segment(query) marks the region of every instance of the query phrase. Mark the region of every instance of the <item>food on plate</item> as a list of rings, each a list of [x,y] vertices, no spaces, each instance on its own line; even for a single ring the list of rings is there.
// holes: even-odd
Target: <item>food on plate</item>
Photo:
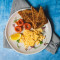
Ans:
[[[44,13],[44,11],[42,7],[40,7],[38,15],[37,22],[42,22],[42,21],[47,23],[48,21]]]
[[[18,24],[17,25],[15,28],[16,33],[17,32],[21,32],[22,30],[23,25],[25,29],[30,30],[31,28],[31,24],[27,23],[24,23],[23,19],[20,19],[14,23]],[[15,26],[14,24],[13,28]]]
[[[24,25],[25,29],[30,30],[31,29],[31,25],[29,23],[25,23]]]
[[[44,39],[45,39],[46,36],[44,35],[45,31],[45,28],[47,27],[43,27],[47,22],[48,24],[48,21],[45,15],[42,7],[41,6],[38,12],[35,8],[34,9],[31,5],[31,9],[21,10],[23,11],[18,11],[18,13],[22,18],[23,19],[15,20],[15,24],[18,24],[16,25],[18,26],[14,25],[16,26],[14,27],[16,32],[18,33],[16,33],[11,35],[10,38],[12,40],[17,40],[18,43],[23,43],[25,47],[26,48],[31,47],[35,47],[37,45],[42,44]]]
[[[31,10],[25,10],[23,11],[26,16],[28,16],[29,20],[30,19],[29,23],[32,19],[32,15]]]
[[[44,37],[43,32],[44,32],[42,28],[37,28],[39,29],[28,30],[24,30],[24,32],[22,33],[16,33],[11,35],[10,38],[12,40],[17,40],[18,43],[23,43],[25,47],[26,48],[30,47],[28,46],[32,47],[36,45],[42,44],[43,43],[43,39],[45,39],[45,35]]]
[[[30,22],[28,23],[32,22],[32,15],[31,10],[25,10],[21,11],[18,11],[18,14],[20,14],[22,18],[23,18],[25,22]]]
[[[11,40],[16,40],[20,39],[20,34],[18,33],[14,33],[16,34],[12,34],[10,37]]]
[[[21,32],[22,31],[22,27],[18,26],[16,26],[15,29],[16,32]]]
[[[18,20],[16,23],[18,26],[23,26],[24,24],[23,19]]]
[[[47,23],[48,23],[48,21],[45,15],[42,7],[40,7],[39,11],[36,22],[37,22],[37,27],[41,27]]]
[[[43,26],[47,23],[48,23],[48,21],[45,15],[42,7],[40,7],[39,12],[31,6],[31,9],[29,11],[28,9],[21,11],[18,12],[19,15],[23,18],[24,22],[26,22],[31,23],[31,24],[34,29],[39,28]]]
[[[20,43],[24,43],[25,48],[28,48],[30,46],[35,46],[35,43],[37,46],[40,42],[41,40],[42,42],[45,37],[41,32],[43,32],[43,31],[40,27],[39,29],[33,30],[24,30],[24,31],[20,38]]]

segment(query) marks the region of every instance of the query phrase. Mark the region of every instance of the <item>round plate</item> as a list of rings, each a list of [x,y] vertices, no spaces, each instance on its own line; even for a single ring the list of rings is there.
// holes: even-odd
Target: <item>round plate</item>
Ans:
[[[32,48],[31,50],[26,50],[28,51],[25,50],[23,44],[20,44],[23,46],[20,48],[17,47],[17,42],[15,41],[10,40],[9,37],[11,35],[14,33],[16,33],[14,29],[13,24],[14,20],[17,19],[21,18],[21,17],[18,13],[18,11],[14,13],[13,13],[9,19],[7,24],[6,27],[5,31],[6,37],[6,38],[8,42],[11,47],[12,48],[16,51],[20,53],[27,54],[33,54],[41,51],[46,48],[46,46],[49,44],[44,45],[45,43],[49,43],[51,39],[52,34],[52,30],[51,25],[49,21],[47,22],[49,23],[45,24],[46,28],[45,29],[46,33],[45,31],[46,38],[43,40],[43,44],[42,44],[36,49]],[[23,9],[19,10],[19,11],[24,10],[26,9]]]

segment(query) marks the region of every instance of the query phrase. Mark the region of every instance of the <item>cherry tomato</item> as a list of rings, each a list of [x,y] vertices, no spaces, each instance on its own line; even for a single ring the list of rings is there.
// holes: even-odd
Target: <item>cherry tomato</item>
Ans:
[[[28,30],[31,29],[31,25],[29,23],[26,23],[24,24],[25,28],[26,29]]]
[[[23,20],[21,19],[19,20],[15,23],[19,26],[23,26],[24,24]]]
[[[22,27],[18,26],[16,26],[15,29],[16,32],[21,32],[22,31]]]

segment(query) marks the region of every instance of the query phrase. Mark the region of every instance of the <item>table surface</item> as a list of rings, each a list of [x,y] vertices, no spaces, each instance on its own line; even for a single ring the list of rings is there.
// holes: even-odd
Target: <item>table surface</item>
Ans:
[[[60,48],[58,49],[57,53],[53,55],[53,54],[51,54],[51,53],[44,49],[44,50],[38,53],[35,54],[32,54],[32,55],[23,55],[23,54],[18,53],[14,51],[13,49],[7,49],[7,48],[3,48],[3,32],[6,25],[6,24],[9,18],[10,12],[11,10],[13,0],[0,0],[0,60],[8,60],[9,59],[9,60],[60,60]],[[49,11],[50,13],[49,14],[51,15],[51,14],[54,15],[54,16],[51,16],[52,18],[54,17],[53,21],[54,21],[55,17],[57,18],[58,21],[58,17],[60,17],[58,15],[55,16],[55,13],[54,14],[53,13],[51,13],[51,11],[54,12],[53,9],[56,8],[53,6],[54,7],[49,9]],[[41,5],[41,3],[40,2],[37,5],[33,4],[34,2],[35,1],[35,3],[37,3],[37,0],[33,0],[33,1],[32,0],[28,0],[34,7],[39,7],[39,4]],[[46,5],[48,5],[48,2],[49,0],[46,0],[46,2],[44,2],[45,3],[45,5],[42,5],[45,9]],[[52,0],[50,0],[52,3],[51,4],[53,4],[54,3],[55,4],[54,0],[53,0],[53,3]],[[58,10],[58,12],[57,12],[56,15],[57,13],[60,13],[60,10]],[[42,4],[43,4],[43,1],[42,1]],[[39,2],[40,0],[38,0]],[[60,2],[58,2],[60,4]],[[49,3],[50,4],[50,3]],[[58,8],[58,7],[57,7]]]

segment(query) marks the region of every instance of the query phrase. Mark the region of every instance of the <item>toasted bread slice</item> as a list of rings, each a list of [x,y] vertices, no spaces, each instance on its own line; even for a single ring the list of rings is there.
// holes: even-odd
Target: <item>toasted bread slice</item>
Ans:
[[[41,27],[47,23],[48,21],[45,15],[42,7],[40,7],[37,19],[36,23],[37,21],[37,28]]]
[[[47,23],[45,22],[40,22],[38,23],[37,24],[37,28],[39,28],[45,25]]]
[[[38,18],[37,22],[39,22],[43,21],[47,23],[48,21],[45,15],[42,7],[40,7],[38,15]]]
[[[23,10],[23,12],[27,15],[30,20],[32,20],[32,11],[30,10]]]
[[[38,26],[36,25],[37,15],[38,13],[36,9],[35,9],[31,6],[32,15],[33,21],[33,28],[36,28]]]
[[[32,15],[31,10],[22,10],[24,11],[19,11],[18,14],[23,18],[25,22],[32,22],[32,17],[31,19]]]

